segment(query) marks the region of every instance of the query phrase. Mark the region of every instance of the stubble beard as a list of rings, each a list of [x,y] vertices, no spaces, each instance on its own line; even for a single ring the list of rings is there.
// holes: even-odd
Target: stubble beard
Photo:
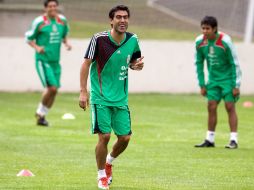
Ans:
[[[115,26],[114,29],[116,33],[120,35],[124,34],[127,30],[128,28],[128,24],[125,25],[125,30],[124,31],[119,28],[122,28],[118,25]]]

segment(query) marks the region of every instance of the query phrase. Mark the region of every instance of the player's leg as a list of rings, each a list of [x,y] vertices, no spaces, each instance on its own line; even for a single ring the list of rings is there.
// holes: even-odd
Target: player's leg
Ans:
[[[44,92],[42,97],[42,101],[41,101],[43,105],[45,105],[48,109],[51,108],[53,104],[58,90],[57,87],[53,86],[48,86],[50,87],[47,87],[45,92]]]
[[[60,62],[52,62],[49,64],[50,68],[46,70],[46,75],[48,83],[46,91],[43,96],[42,101],[42,103],[48,107],[49,108],[51,108],[55,100],[56,94],[57,96],[58,89],[60,86],[60,85],[61,67],[59,63]]]
[[[131,135],[131,123],[130,114],[128,106],[121,106],[119,107],[115,107],[112,119],[112,127],[114,131],[117,136],[117,139],[113,146],[112,151],[107,155],[106,166],[106,172],[108,179],[108,183],[111,184],[112,182],[112,164],[115,159],[126,149],[129,143]]]
[[[108,179],[108,183],[109,185],[111,184],[113,180],[112,173],[113,162],[127,147],[130,140],[130,136],[132,135],[128,135],[124,136],[117,136],[117,139],[113,146],[112,150],[107,156],[106,164],[105,166],[106,174]]]
[[[208,101],[208,107],[207,105],[208,115],[208,131],[213,132],[215,132],[216,127],[217,123],[217,112],[218,102],[214,100],[210,100],[212,101]],[[215,139],[211,140],[211,141],[215,141],[213,140]]]
[[[207,88],[207,95],[208,101],[207,105],[208,117],[208,122],[207,120],[208,125],[208,129],[206,133],[206,137],[204,142],[194,146],[197,147],[201,147],[199,148],[206,147],[214,147],[215,145],[214,140],[215,142],[215,131],[217,123],[217,108],[220,101],[222,97],[221,89],[217,86],[213,85],[208,85]]]
[[[117,158],[127,147],[130,140],[131,135],[128,135],[124,136],[117,136],[117,140],[114,144],[112,150],[113,151],[109,154],[114,158]]]
[[[39,76],[43,85],[46,89],[47,90],[43,93],[41,102],[39,104],[36,112],[37,124],[43,126],[47,126],[49,125],[45,118],[49,110],[52,106],[56,96],[58,87],[60,86],[60,75],[61,71],[59,63],[52,63],[52,64],[38,60],[36,63],[36,69]]]
[[[52,106],[55,99],[55,97],[57,93],[57,87],[51,86],[49,87],[47,87],[45,92],[43,93],[41,101],[38,106],[36,113],[37,123],[37,125],[46,126],[50,125],[49,124],[45,118],[49,111],[49,110]]]
[[[110,139],[110,134],[106,134],[98,133],[98,143],[97,143],[95,151],[96,155],[96,159],[98,171],[98,188],[101,189],[108,189],[108,180],[105,169],[106,158],[108,151],[108,150],[107,146]]]
[[[114,107],[114,111],[112,119],[112,127],[114,131],[117,136],[117,139],[113,146],[112,151],[110,154],[112,157],[117,158],[127,147],[130,140],[131,134],[131,123],[130,112],[128,106],[121,106],[119,107]]]
[[[225,102],[225,107],[228,114],[229,124],[231,133],[232,132],[237,132],[237,128],[238,120],[236,111],[235,107],[235,103],[233,102]]]
[[[224,147],[227,148],[233,149],[238,148],[238,140],[237,135],[238,135],[237,131],[238,125],[238,119],[236,111],[235,103],[238,99],[238,97],[234,97],[232,93],[232,90],[230,89],[229,93],[228,93],[224,96],[225,104],[225,108],[227,112],[228,116],[228,120],[230,128],[230,140],[229,144]]]
[[[108,151],[107,145],[108,145],[110,138],[110,134],[106,134],[98,133],[98,141],[95,149],[96,157],[97,164],[98,170],[102,170],[105,169],[106,158]]]
[[[94,134],[98,133],[98,141],[95,150],[97,167],[98,169],[98,187],[101,189],[108,189],[108,180],[105,169],[106,159],[108,151],[108,150],[107,146],[110,139],[111,127],[111,112],[112,114],[111,108],[106,106],[93,104],[92,106],[91,104],[92,128],[92,133]]]
[[[42,98],[42,99],[39,104],[36,111],[36,115],[37,125],[43,126],[47,126],[49,125],[45,118],[48,112],[48,108],[45,102],[45,100],[43,103],[43,98],[45,93],[43,93]],[[36,70],[43,86],[44,87],[46,88],[47,86],[47,77],[46,73],[47,73],[45,65],[45,62],[41,60],[36,60]]]

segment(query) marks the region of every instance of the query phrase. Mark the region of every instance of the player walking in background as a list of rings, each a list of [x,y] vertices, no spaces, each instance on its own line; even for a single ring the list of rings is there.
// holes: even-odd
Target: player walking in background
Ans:
[[[128,7],[121,5],[111,8],[109,15],[111,27],[111,30],[98,33],[93,36],[86,52],[84,61],[81,68],[80,77],[80,89],[81,87],[79,102],[80,107],[86,110],[89,101],[87,87],[87,81],[90,67],[91,100],[92,124],[92,134],[98,134],[98,142],[95,151],[98,170],[98,185],[99,189],[108,189],[112,181],[112,162],[125,150],[128,145],[132,131],[131,130],[131,125],[130,114],[128,106],[128,69],[129,67],[134,70],[142,70],[143,64],[137,36],[134,34],[127,32],[130,14]],[[108,145],[111,135],[112,128],[117,138],[117,140],[113,146],[112,150],[108,155]]]
[[[67,40],[67,35],[69,30],[66,19],[63,15],[59,14],[57,9],[59,4],[57,0],[45,0],[44,3],[45,10],[45,14],[35,18],[33,22],[30,30],[26,32],[25,36],[29,45],[35,49],[36,53],[35,60],[36,58],[36,69],[40,79],[43,85],[46,89],[42,96],[42,99],[37,108],[36,113],[37,125],[47,126],[50,124],[46,121],[45,117],[52,106],[54,102],[60,83],[61,67],[59,62],[60,60],[60,51],[62,41],[65,45],[67,50],[71,50],[71,46]]]
[[[207,97],[208,101],[208,129],[205,141],[201,144],[194,146],[197,147],[215,147],[215,130],[217,122],[217,109],[219,102],[223,99],[225,103],[225,108],[228,114],[228,119],[231,133],[230,134],[230,143],[224,147],[227,148],[234,149],[238,147],[237,131],[238,121],[235,104],[239,98],[240,92],[239,87],[240,89],[241,72],[236,54],[236,52],[230,37],[226,34],[218,31],[217,21],[215,17],[209,16],[205,16],[201,22],[201,29],[203,34],[196,38],[196,53],[195,58],[196,70],[200,88],[201,88],[201,94]],[[204,59],[207,63],[208,75],[208,80],[207,84],[205,83],[204,74]]]

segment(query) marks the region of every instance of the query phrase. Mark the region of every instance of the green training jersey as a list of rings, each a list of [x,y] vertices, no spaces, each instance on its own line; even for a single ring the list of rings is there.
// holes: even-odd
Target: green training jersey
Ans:
[[[41,54],[40,54],[36,52],[36,60],[41,60],[51,62],[58,62],[60,59],[60,51],[61,45],[63,38],[65,38],[68,33],[69,29],[68,27],[66,18],[62,15],[59,15],[55,18],[50,18],[45,15],[44,15],[37,17],[32,23],[30,30],[26,32],[25,36],[26,36],[27,41],[30,41],[35,40],[37,45],[44,47],[44,49],[45,53]]]
[[[197,75],[200,87],[205,87],[204,68],[204,60],[206,60],[208,72],[208,83],[219,82],[231,82],[233,88],[239,88],[241,81],[241,72],[235,49],[232,42],[230,37],[226,34],[218,32],[215,39],[211,40],[207,39],[204,35],[201,35],[196,38],[196,47],[195,62]]]
[[[141,57],[141,53],[140,50],[137,36],[134,34],[126,32],[123,41],[119,44],[116,43],[112,37],[109,31],[105,31],[94,35],[91,40],[85,55],[85,59],[91,59],[92,63],[90,69],[90,76],[91,98],[91,104],[99,104],[109,106],[123,106],[128,104],[128,73],[129,63]]]

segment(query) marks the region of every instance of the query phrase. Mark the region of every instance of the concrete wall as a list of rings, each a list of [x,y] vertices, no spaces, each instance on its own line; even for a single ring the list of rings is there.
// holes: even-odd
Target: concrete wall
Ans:
[[[138,72],[130,70],[129,77],[129,88],[130,92],[159,92],[182,93],[195,93],[199,92],[199,88],[197,86],[194,63],[194,46],[193,42],[154,41],[148,40],[141,40],[140,45],[141,45],[142,53],[145,57],[145,66],[143,70]],[[42,90],[41,84],[35,70],[34,61],[34,50],[28,46],[23,38],[0,38],[0,52],[1,57],[0,68],[0,91],[29,91]],[[69,52],[62,48],[62,78],[61,82],[62,84],[61,91],[70,92],[79,92],[79,71],[83,58],[84,53],[90,40],[85,40],[71,39],[70,41],[73,46],[73,50]],[[245,45],[241,43],[237,43],[236,46],[243,74],[241,90],[243,94],[254,94],[254,45]]]

